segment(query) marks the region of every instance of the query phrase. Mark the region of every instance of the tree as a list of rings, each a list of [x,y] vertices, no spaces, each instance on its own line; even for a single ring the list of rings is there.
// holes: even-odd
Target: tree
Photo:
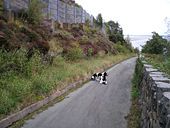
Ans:
[[[132,52],[134,52],[134,48],[132,46],[131,40],[129,35],[127,35],[127,37],[125,39],[125,44],[124,44],[127,49]]]
[[[143,46],[142,51],[142,52],[146,53],[155,54],[163,54],[164,50],[166,47],[167,43],[168,43],[166,39],[165,39],[157,33],[155,32],[153,32],[153,35],[151,40],[147,41],[146,45]]]
[[[123,35],[123,30],[120,26],[118,22],[110,21],[109,20],[108,24],[110,28],[109,39],[111,41],[115,43],[116,43],[120,41],[122,45],[123,45],[125,41]]]
[[[99,13],[96,19],[95,24],[100,27],[102,28],[103,26],[103,19],[101,13]]]

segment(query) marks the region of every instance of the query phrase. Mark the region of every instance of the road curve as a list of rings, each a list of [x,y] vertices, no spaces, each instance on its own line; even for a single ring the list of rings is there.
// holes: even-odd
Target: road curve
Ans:
[[[120,63],[108,70],[108,85],[102,85],[97,82],[93,81],[88,82],[82,87],[68,95],[68,97],[61,102],[58,103],[39,114],[33,116],[33,119],[25,121],[24,128],[127,128],[127,123],[124,117],[128,114],[131,103],[130,101],[131,81],[134,71],[136,58],[131,58]]]

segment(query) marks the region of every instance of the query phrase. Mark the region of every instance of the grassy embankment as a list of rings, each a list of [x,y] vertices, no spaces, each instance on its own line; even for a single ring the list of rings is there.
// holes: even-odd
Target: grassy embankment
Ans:
[[[124,59],[134,56],[126,46],[121,45],[121,43],[117,43],[115,44],[107,39],[99,30],[88,24],[72,24],[70,29],[66,28],[60,28],[59,24],[55,23],[55,29],[53,34],[51,28],[51,22],[47,21],[44,21],[40,24],[36,24],[32,21],[37,21],[38,16],[37,12],[32,14],[36,14],[34,18],[31,16],[26,19],[23,17],[19,18],[18,16],[17,20],[11,19],[9,22],[3,10],[3,13],[0,13],[0,119],[5,117],[24,108],[29,105],[41,100],[57,91],[61,90],[65,88],[69,85],[90,75],[98,71],[103,67],[107,67],[109,64],[116,63]],[[29,11],[26,13],[30,14]]]
[[[7,64],[13,66],[12,70],[5,72],[1,74],[0,85],[1,83],[0,94],[0,117],[1,119],[14,112],[18,111],[31,104],[43,99],[45,97],[57,91],[61,90],[65,88],[69,85],[88,76],[97,71],[103,67],[107,67],[109,64],[114,63],[133,56],[133,54],[120,55],[112,56],[105,55],[101,57],[92,57],[88,59],[82,59],[74,61],[69,61],[60,56],[56,57],[52,65],[43,64],[40,56],[37,52],[28,62],[22,50],[19,50],[14,53],[12,52],[7,54],[1,51],[1,62],[7,62]],[[8,63],[7,60],[11,60]]]

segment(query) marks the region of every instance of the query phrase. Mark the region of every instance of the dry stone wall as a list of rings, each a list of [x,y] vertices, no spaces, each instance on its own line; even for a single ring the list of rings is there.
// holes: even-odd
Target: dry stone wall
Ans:
[[[143,77],[142,86],[140,92],[140,100],[141,120],[141,128],[170,128],[170,80],[169,78],[164,76],[165,74],[161,72],[160,72],[151,65],[146,64],[146,63],[147,62],[143,61]]]

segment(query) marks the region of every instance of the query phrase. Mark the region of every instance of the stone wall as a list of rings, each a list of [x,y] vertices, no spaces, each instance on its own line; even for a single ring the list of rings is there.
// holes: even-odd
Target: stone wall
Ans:
[[[139,104],[140,102],[141,118],[141,128],[170,128],[170,79],[164,76],[165,74],[161,72],[160,72],[152,66],[147,64],[145,63],[147,62],[142,61],[143,65],[143,75],[142,86],[140,90],[140,99]]]

